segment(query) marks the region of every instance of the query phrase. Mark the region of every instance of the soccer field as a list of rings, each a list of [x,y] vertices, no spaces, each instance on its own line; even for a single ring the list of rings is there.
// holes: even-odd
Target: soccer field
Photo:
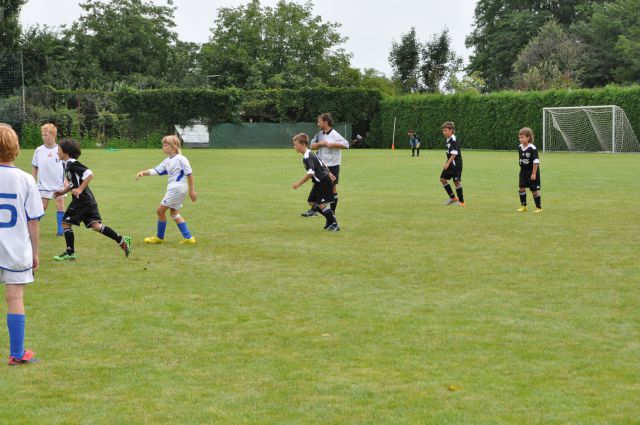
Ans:
[[[155,234],[155,210],[166,188],[166,177],[148,177],[135,182],[135,172],[157,165],[164,158],[160,150],[85,150],[80,160],[95,172],[92,187],[105,223],[134,240],[130,259],[111,240],[88,230],[76,229],[77,262],[57,264],[51,258],[64,250],[64,239],[55,236],[55,211],[52,204],[41,224],[41,266],[34,285],[27,289],[27,347],[34,350],[42,362],[26,367],[1,367],[0,423],[106,424],[127,423],[323,424],[418,423],[451,424],[629,424],[640,419],[640,224],[640,155],[541,154],[542,214],[518,213],[518,158],[515,152],[463,151],[466,208],[441,205],[446,198],[438,179],[445,156],[441,151],[423,151],[420,158],[411,158],[409,151],[353,150],[344,153],[337,216],[343,231],[323,232],[324,218],[302,218],[311,181],[295,192],[290,186],[305,174],[300,155],[290,150],[186,150],[194,171],[198,202],[187,202],[182,212],[199,244],[192,246],[179,245],[179,230],[169,222],[166,245],[144,246],[142,238]],[[33,151],[22,151],[17,165],[28,171]],[[0,350],[7,359],[8,335],[0,331]]]

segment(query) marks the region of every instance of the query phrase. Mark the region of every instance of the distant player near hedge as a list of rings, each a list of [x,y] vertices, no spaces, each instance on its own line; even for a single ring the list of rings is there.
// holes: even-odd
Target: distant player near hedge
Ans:
[[[446,152],[447,160],[443,166],[443,170],[441,174],[440,179],[444,189],[450,197],[445,203],[445,205],[455,204],[461,206],[465,206],[461,178],[463,166],[461,150],[455,134],[455,124],[452,122],[446,122],[441,125],[443,135],[446,139]],[[448,181],[453,179],[456,189],[457,198]]]
[[[64,215],[62,223],[67,249],[61,254],[53,258],[57,261],[76,260],[74,235],[72,226],[83,222],[86,227],[100,233],[116,242],[128,258],[131,248],[131,239],[127,236],[122,236],[109,227],[104,225],[98,209],[98,204],[88,184],[93,180],[93,172],[77,160],[81,154],[81,147],[74,139],[64,139],[59,143],[58,157],[65,163],[65,174],[68,184],[63,190],[55,192],[54,196],[60,196],[71,191],[72,199]]]
[[[529,188],[533,195],[536,208],[535,213],[542,212],[540,191],[541,187],[540,176],[539,157],[537,149],[534,144],[534,135],[532,129],[525,127],[519,130],[519,140],[520,144],[518,148],[520,169],[519,178],[519,192],[521,207],[516,210],[519,212],[527,212],[526,188]]]
[[[8,363],[11,367],[36,361],[33,352],[24,349],[25,323],[24,292],[26,284],[32,283],[39,264],[39,219],[45,214],[39,192],[33,177],[15,167],[13,163],[19,154],[19,142],[15,131],[5,124],[0,124],[0,283],[5,283],[5,295],[8,307],[7,316],[7,324],[9,335],[10,353]]]
[[[421,144],[419,136],[417,133],[410,129],[408,131],[409,143],[411,147],[412,151],[412,157],[416,156],[416,150],[418,158],[420,155],[420,150]]]
[[[50,200],[54,199],[57,211],[57,236],[63,236],[62,220],[64,215],[64,197],[53,197],[54,191],[61,190],[64,186],[64,167],[62,162],[58,156],[58,145],[56,142],[57,129],[55,125],[50,123],[46,123],[41,128],[41,133],[43,144],[35,149],[32,161],[32,174],[37,183],[45,212]]]
[[[309,148],[309,137],[304,133],[300,133],[293,137],[293,146],[296,151],[303,155],[303,163],[307,172],[301,180],[293,184],[293,189],[297,189],[311,178],[313,185],[307,201],[312,208],[317,208],[327,220],[324,229],[330,231],[341,231],[330,205],[334,201],[332,184],[335,178],[328,168]]]
[[[336,212],[338,201],[337,185],[339,182],[341,159],[341,150],[349,148],[349,143],[333,127],[333,119],[330,113],[323,113],[317,117],[317,126],[322,130],[314,136],[310,143],[310,150],[317,150],[317,156],[328,168],[331,173],[335,178],[332,187],[334,200],[331,204],[332,212]],[[317,215],[317,208],[313,207],[301,215],[308,217]]]
[[[156,236],[144,238],[144,242],[148,244],[160,244],[164,242],[166,226],[166,213],[169,209],[171,217],[175,222],[184,237],[180,244],[195,244],[196,240],[190,232],[186,222],[180,213],[187,191],[192,202],[196,202],[197,196],[195,190],[193,173],[188,159],[181,154],[181,146],[180,139],[174,135],[164,136],[162,143],[163,152],[169,156],[154,168],[137,172],[137,180],[144,176],[168,175],[168,185],[166,193],[156,212],[158,217]]]

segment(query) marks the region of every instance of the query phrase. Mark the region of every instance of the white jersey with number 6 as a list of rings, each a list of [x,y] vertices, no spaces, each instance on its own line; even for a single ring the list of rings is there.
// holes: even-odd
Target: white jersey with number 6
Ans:
[[[38,219],[44,215],[43,205],[35,181],[31,175],[15,167],[0,165],[0,269],[16,272],[26,271],[31,269],[33,265],[32,248],[27,222],[34,219]]]

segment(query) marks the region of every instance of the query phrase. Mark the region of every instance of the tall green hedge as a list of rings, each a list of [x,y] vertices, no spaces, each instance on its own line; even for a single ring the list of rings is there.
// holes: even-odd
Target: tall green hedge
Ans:
[[[624,109],[636,134],[640,134],[640,87],[623,88],[619,87],[608,87],[603,89],[581,90],[556,90],[540,92],[502,92],[484,95],[412,95],[384,99],[381,103],[379,115],[373,124],[373,130],[370,143],[373,147],[388,148],[392,142],[394,118],[397,118],[395,138],[397,147],[408,146],[407,130],[412,129],[420,134],[424,147],[434,148],[442,146],[441,124],[446,121],[455,121],[457,134],[463,148],[512,150],[517,146],[517,131],[524,126],[531,127],[540,141],[542,134],[542,111],[544,107],[606,105],[617,105]]]

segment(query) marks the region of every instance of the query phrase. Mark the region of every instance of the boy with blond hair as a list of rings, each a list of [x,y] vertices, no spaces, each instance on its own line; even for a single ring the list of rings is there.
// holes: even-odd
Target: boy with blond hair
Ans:
[[[44,214],[43,207],[34,178],[15,167],[14,162],[19,153],[19,144],[17,135],[10,126],[0,123],[0,283],[5,284],[5,294],[8,307],[7,323],[10,345],[9,366],[16,366],[36,361],[33,351],[24,349],[25,326],[24,289],[26,285],[34,281],[34,275],[39,263],[39,220]]]
[[[56,142],[57,129],[55,125],[50,123],[46,123],[41,128],[42,145],[35,149],[32,161],[32,176],[36,179],[45,212],[50,200],[54,199],[57,211],[57,236],[63,236],[62,221],[64,214],[64,197],[54,197],[55,191],[60,190],[64,187],[64,167],[62,162],[58,157],[58,145]]]

